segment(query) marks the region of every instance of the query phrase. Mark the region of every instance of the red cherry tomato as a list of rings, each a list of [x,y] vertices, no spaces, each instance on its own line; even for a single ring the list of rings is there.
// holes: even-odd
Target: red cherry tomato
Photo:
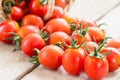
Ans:
[[[27,25],[25,26],[20,27],[20,29],[16,32],[20,37],[22,39],[26,36],[31,33],[38,33],[38,35],[40,31],[39,28],[35,27],[36,26]]]
[[[87,26],[90,27],[97,27],[97,25],[96,21],[88,18],[80,20],[80,24],[81,24],[83,28]]]
[[[46,14],[48,7],[48,5],[44,5],[39,1],[41,0],[30,0],[29,5],[29,9],[30,13],[37,15],[41,17],[42,17]]]
[[[0,24],[0,41],[7,43],[11,43],[13,41],[8,39],[9,38],[13,37],[13,35],[9,33],[12,32],[17,32],[17,31],[19,28],[19,26],[17,22],[13,20],[6,20],[1,23]]]
[[[71,32],[70,26],[69,25],[64,19],[60,18],[55,18],[57,19],[52,19],[46,23],[46,25],[45,29],[48,33],[52,33],[58,31],[62,31],[68,34],[72,33]]]
[[[116,48],[110,47],[105,47],[107,48],[103,48],[101,51],[101,53],[110,51],[110,52],[106,57],[108,61],[109,65],[109,71],[113,71],[117,70],[120,66],[120,53]]]
[[[69,48],[65,50],[65,54],[63,55],[62,62],[63,67],[67,73],[68,72],[70,74],[77,75],[83,70],[84,60],[86,56],[86,55],[83,49],[81,48],[75,49],[71,49]]]
[[[93,80],[100,80],[105,77],[108,73],[109,69],[109,65],[107,59],[106,58],[100,59],[89,56],[87,56],[84,62],[84,69],[86,74]]]
[[[57,6],[54,6],[52,16],[51,18],[62,18],[64,16],[64,12],[62,8]]]
[[[60,7],[64,9],[67,4],[67,0],[55,0],[55,5]]]
[[[16,4],[16,6],[18,6],[23,9],[26,7],[26,0],[14,0]]]
[[[70,36],[64,32],[58,31],[56,32],[55,32],[51,34],[50,35],[48,43],[51,44],[55,44],[59,42],[60,42],[63,47],[65,48],[65,46],[63,42],[64,41],[66,42],[64,43],[70,44]]]
[[[91,41],[91,38],[89,34],[87,32],[86,35],[85,34],[83,38],[84,38],[83,40],[82,37],[75,31],[74,31],[71,36],[75,39],[77,40],[77,44],[80,44],[82,41],[85,42]]]
[[[96,42],[88,41],[86,45],[87,48],[93,52],[94,50],[94,46],[97,50],[99,46],[98,45]],[[86,49],[86,48],[84,49],[89,53],[91,53],[87,50]]]
[[[120,50],[120,39],[113,39],[111,40],[107,43],[105,47],[113,47],[119,50]]]
[[[22,40],[21,47],[21,48],[24,53],[25,54],[29,56],[34,56],[35,54],[34,55],[34,50],[36,47],[39,51],[40,50],[45,46],[45,42],[42,37],[38,34],[34,33],[32,33],[28,35]]]
[[[105,38],[105,34],[100,28],[96,27],[88,27],[88,32],[93,41],[94,41],[98,43],[99,42]]]
[[[39,16],[31,14],[24,16],[22,20],[22,25],[33,25],[39,27],[41,30],[44,26],[44,23],[42,19],[42,18],[39,17]]]
[[[47,46],[46,46],[42,49],[38,55],[38,59],[41,64],[45,67],[50,69],[54,69],[54,70],[61,66],[62,60],[62,56],[64,53],[64,52],[60,47],[53,45],[49,45]]]
[[[17,6],[13,6],[12,8],[11,6],[11,13],[7,16],[10,16],[8,17],[14,20],[18,21],[22,19],[24,15],[24,12],[22,8],[21,10],[21,8]]]
[[[73,23],[77,25],[78,23],[79,25],[79,19],[76,17],[69,15],[64,15],[63,18],[64,19],[70,24],[71,23]]]

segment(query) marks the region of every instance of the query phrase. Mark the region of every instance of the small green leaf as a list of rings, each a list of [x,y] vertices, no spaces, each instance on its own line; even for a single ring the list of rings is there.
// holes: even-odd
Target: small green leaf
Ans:
[[[6,14],[10,14],[11,12],[10,8],[15,5],[15,4],[14,0],[7,0],[3,2],[3,9]]]
[[[71,32],[75,31],[77,27],[74,22],[71,22],[70,24]]]
[[[62,42],[56,42],[58,43],[54,44],[55,45],[63,49],[65,48],[62,46]]]
[[[48,0],[39,0],[41,4],[42,3],[44,5],[48,4]]]

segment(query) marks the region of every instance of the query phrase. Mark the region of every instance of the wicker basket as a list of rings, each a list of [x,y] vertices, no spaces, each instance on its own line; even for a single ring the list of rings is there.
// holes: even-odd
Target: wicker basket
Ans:
[[[44,15],[44,20],[48,20],[51,16],[53,11],[54,3],[55,5],[55,0],[49,0],[48,3],[48,7],[49,5],[48,10],[45,16]],[[0,0],[0,22],[1,22],[6,19],[8,18],[6,14],[5,14],[3,10],[2,3],[3,0]],[[65,8],[64,9],[65,14],[70,8],[75,0],[67,0],[67,4]]]

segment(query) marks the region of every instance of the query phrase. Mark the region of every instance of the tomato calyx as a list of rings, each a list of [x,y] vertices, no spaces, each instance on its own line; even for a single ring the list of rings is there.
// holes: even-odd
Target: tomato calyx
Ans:
[[[85,53],[89,56],[94,57],[100,59],[104,58],[105,56],[106,58],[106,54],[107,56],[110,52],[110,50],[106,52],[105,51],[102,55],[100,52],[101,49],[103,48],[107,41],[110,37],[106,37],[100,42],[98,50],[95,46],[94,49],[94,51],[92,51],[88,48],[87,47],[86,45],[85,48],[88,49],[86,50],[90,52],[90,54]]]
[[[12,43],[15,44],[15,48],[13,49],[14,53],[15,51],[21,49],[20,44],[21,46],[21,40],[20,36],[13,32],[8,33],[13,35],[13,37],[11,37]]]
[[[11,12],[10,8],[15,5],[15,4],[14,0],[5,0],[3,3],[3,9],[6,14],[10,14]]]
[[[81,23],[80,25],[80,29],[78,30],[76,30],[76,31],[81,38],[82,39],[80,44],[77,45],[77,40],[72,37],[71,37],[70,41],[70,45],[68,45],[64,42],[66,41],[63,41],[64,45],[69,48],[73,48],[76,49],[82,46],[84,41],[84,37],[86,34],[88,30],[88,29],[87,25],[83,30]]]
[[[81,43],[77,45],[76,42],[77,44],[77,40],[76,40],[72,38],[70,40],[70,45],[68,45],[64,40],[63,43],[67,48],[71,48],[76,49],[82,46],[83,39]],[[83,38],[83,37],[82,36],[82,38]]]
[[[70,23],[71,33],[76,30],[76,26],[74,22],[72,22]]]
[[[47,5],[48,4],[48,0],[40,0],[38,1],[44,5]]]
[[[83,29],[81,24],[80,23],[80,28],[81,29],[77,30],[76,31],[80,37],[83,36],[85,36],[88,30],[88,26],[87,26]]]
[[[38,60],[38,53],[40,52],[36,47],[33,51],[33,52],[35,55],[31,57],[30,62],[33,64],[37,64],[35,65],[40,64]]]
[[[104,45],[107,43],[108,39],[113,39],[110,37],[106,37],[102,40],[100,40],[102,41],[98,43],[99,47],[101,45],[105,46]],[[102,47],[102,46],[101,46],[101,47]]]
[[[45,30],[45,28],[43,28],[39,31],[41,32],[39,33],[42,38],[46,41],[48,41],[49,37],[49,35]]]
[[[62,42],[56,42],[58,43],[54,44],[55,45],[63,49],[65,48],[62,46]]]

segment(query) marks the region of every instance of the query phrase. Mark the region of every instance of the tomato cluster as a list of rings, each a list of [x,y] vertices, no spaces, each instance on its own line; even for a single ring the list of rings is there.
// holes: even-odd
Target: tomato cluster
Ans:
[[[81,20],[76,17],[65,15],[64,16],[63,10],[67,2],[66,0],[56,0],[55,5],[56,5],[54,9],[52,17],[48,20],[46,22],[43,18],[46,13],[48,7],[47,6],[47,2],[44,2],[48,0],[15,0],[12,2],[14,0],[8,0],[6,1],[11,1],[10,2],[11,8],[9,5],[10,8],[9,18],[4,21],[0,23],[0,41],[6,43],[13,44],[17,45],[16,46],[14,50],[21,49],[25,55],[31,57],[31,61],[34,63],[38,63],[49,69],[56,70],[61,66],[63,66],[64,70],[68,73],[74,75],[79,75],[83,70],[91,79],[96,80],[98,80],[103,78],[110,72],[114,71],[118,69],[120,65],[120,40],[118,39],[111,39],[108,41],[106,40],[110,38],[105,36],[105,32],[101,29],[100,29],[95,20],[87,19],[81,19]],[[3,4],[5,5],[3,6],[8,6],[8,2]],[[39,2],[39,1],[43,1],[43,2]]]

